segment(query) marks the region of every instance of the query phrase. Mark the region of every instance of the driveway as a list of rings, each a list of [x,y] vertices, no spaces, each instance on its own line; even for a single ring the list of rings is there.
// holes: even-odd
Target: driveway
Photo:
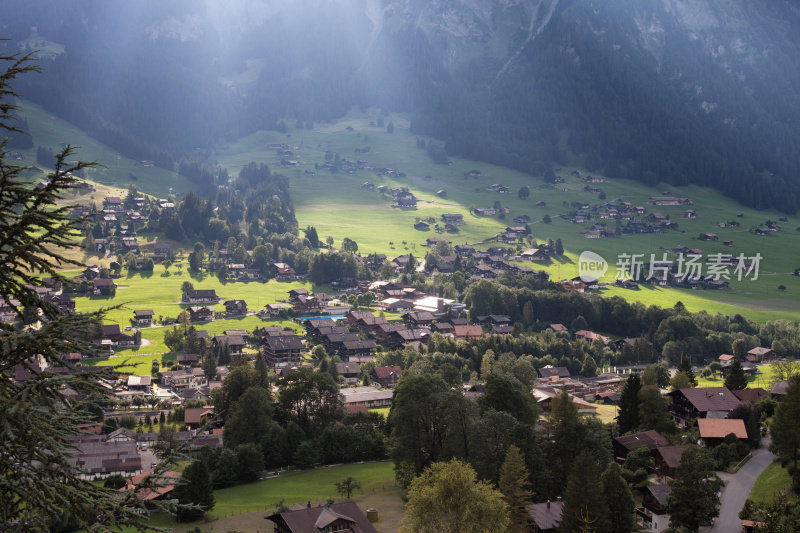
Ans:
[[[719,475],[726,483],[721,495],[721,504],[719,517],[715,521],[709,533],[733,533],[742,531],[741,521],[738,515],[750,493],[758,476],[775,460],[775,455],[768,450],[769,438],[761,440],[760,447],[752,452],[752,458],[735,474],[731,475],[723,473]]]

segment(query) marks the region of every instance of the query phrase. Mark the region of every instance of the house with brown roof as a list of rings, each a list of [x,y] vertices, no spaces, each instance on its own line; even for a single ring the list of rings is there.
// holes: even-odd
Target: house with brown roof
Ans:
[[[553,502],[549,501],[542,503],[528,504],[526,508],[533,524],[533,533],[556,533],[560,524],[564,505],[564,501],[560,499]]]
[[[776,399],[780,399],[786,395],[788,390],[789,382],[785,380],[780,380],[775,382],[770,392],[771,396]]]
[[[540,379],[551,379],[555,377],[562,379],[571,377],[569,370],[565,367],[555,367],[549,365],[537,369],[538,374]]]
[[[748,436],[743,419],[721,419],[703,418],[697,420],[700,437],[707,446],[713,446],[722,442],[728,434],[733,434],[739,439],[747,440]]]
[[[337,362],[335,364],[337,373],[342,376],[347,384],[354,385],[358,383],[361,373],[361,369],[359,364],[354,362]]]
[[[383,387],[386,388],[392,388],[396,387],[402,372],[401,366],[393,365],[395,366],[381,366],[373,368],[371,375],[372,379]]]
[[[181,302],[194,304],[201,303],[218,303],[220,299],[216,294],[215,290],[211,289],[192,289],[183,293]]]
[[[748,356],[752,356],[755,358],[755,362],[762,362],[777,359],[777,353],[773,350],[768,348],[762,347],[757,347],[752,349],[747,352]]]
[[[549,327],[551,329],[555,332],[568,332],[568,328],[562,324],[558,323],[554,324],[550,324]]]
[[[723,354],[718,357],[718,359],[720,364],[723,368],[726,367],[730,366],[735,358],[735,356],[730,354]]]
[[[483,331],[481,325],[455,325],[453,329],[453,335],[456,340],[465,340],[483,337]]]
[[[137,325],[146,327],[152,325],[154,311],[150,310],[134,310],[134,321]]]
[[[180,472],[170,471],[166,471],[161,474],[161,479],[164,483],[159,483],[160,486],[137,488],[144,482],[146,478],[155,472],[151,469],[134,476],[127,480],[126,486],[119,489],[121,491],[126,491],[136,489],[135,494],[138,499],[146,503],[154,500],[161,499],[168,495],[174,490],[176,482],[181,476]]]
[[[743,403],[751,403],[756,402],[763,398],[770,396],[770,393],[764,389],[760,387],[750,388],[739,390],[732,390],[733,394]]]
[[[285,512],[279,512],[265,518],[273,522],[275,533],[326,533],[331,532],[378,533],[355,502],[349,501],[341,503],[335,503],[322,507],[311,507],[310,502],[307,506]]]
[[[214,410],[213,405],[212,407],[190,408],[185,409],[184,414],[184,423],[191,429],[197,429],[204,422],[207,417],[213,416]]]
[[[210,306],[192,306],[186,309],[190,317],[190,321],[194,322],[209,321],[214,319],[214,308]]]
[[[673,478],[677,478],[677,469],[680,465],[683,452],[689,447],[687,446],[663,446],[656,448],[655,463],[655,468],[658,475]]]
[[[723,418],[742,403],[727,387],[698,387],[677,390],[669,393],[672,398],[671,412],[677,423],[684,426],[693,418]]]
[[[612,442],[615,459],[626,458],[628,453],[635,451],[642,447],[646,447],[652,454],[658,447],[665,446],[670,446],[669,440],[653,429],[648,431],[626,435],[614,438]]]

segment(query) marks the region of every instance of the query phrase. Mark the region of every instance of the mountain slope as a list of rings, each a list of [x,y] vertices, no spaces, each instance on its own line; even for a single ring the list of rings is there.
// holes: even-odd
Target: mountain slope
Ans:
[[[800,91],[800,10],[788,0],[747,4],[730,0],[639,0],[630,3],[601,0],[352,0],[345,2],[237,0],[222,8],[215,2],[141,0],[133,4],[80,0],[63,1],[53,13],[45,0],[9,0],[9,16],[2,29],[19,43],[48,45],[44,75],[21,89],[29,97],[115,146],[126,154],[169,167],[174,159],[259,129],[280,128],[279,116],[305,123],[340,117],[355,105],[412,113],[414,131],[444,140],[449,153],[506,165],[537,175],[548,176],[553,166],[574,163],[615,176],[645,181],[708,185],[749,205],[795,212],[800,205],[800,147]]]

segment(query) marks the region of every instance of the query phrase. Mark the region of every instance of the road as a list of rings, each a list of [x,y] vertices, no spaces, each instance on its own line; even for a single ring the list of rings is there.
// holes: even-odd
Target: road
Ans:
[[[730,475],[724,473],[719,475],[726,483],[721,496],[720,514],[709,533],[733,533],[742,531],[741,522],[738,515],[750,493],[756,480],[765,468],[772,463],[775,457],[768,449],[769,439],[765,437],[757,449],[753,451],[753,456],[736,474]]]

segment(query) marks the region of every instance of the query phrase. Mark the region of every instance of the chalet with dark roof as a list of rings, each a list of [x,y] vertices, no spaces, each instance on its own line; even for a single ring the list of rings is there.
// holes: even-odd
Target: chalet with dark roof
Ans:
[[[182,300],[183,303],[189,303],[193,304],[200,303],[219,303],[220,298],[213,289],[192,289],[183,293]]]
[[[243,300],[229,300],[224,302],[225,310],[227,317],[239,316],[243,316],[247,314],[247,303]]]
[[[381,366],[373,368],[371,375],[372,379],[382,387],[387,388],[392,388],[396,387],[402,372],[401,367],[394,365],[396,366]]]
[[[134,310],[134,321],[137,325],[142,326],[148,326],[152,325],[154,311],[150,310]]]
[[[435,320],[433,313],[426,311],[415,311],[406,313],[402,317],[403,320],[409,328],[417,328],[425,326],[430,326]]]
[[[324,507],[311,507],[310,503],[306,506],[300,506],[289,511],[274,514],[265,518],[274,523],[275,533],[320,533],[339,532],[362,533],[378,533],[355,502],[351,502],[334,503]]]
[[[565,367],[560,367],[546,366],[538,369],[537,370],[540,379],[544,379],[546,380],[554,378],[567,379],[571,377],[569,370]]]
[[[357,384],[361,375],[361,369],[359,364],[355,362],[340,362],[335,364],[337,373],[342,376],[347,384],[353,385]]]
[[[530,504],[525,507],[533,524],[532,531],[535,533],[554,533],[558,532],[562,516],[564,501],[560,499],[554,502],[549,501],[541,503]]]
[[[186,309],[189,314],[191,322],[209,321],[214,319],[214,311],[213,307],[207,306],[192,306]]]
[[[752,349],[747,352],[748,360],[755,359],[754,363],[755,362],[762,362],[777,359],[777,353],[773,350],[769,348],[761,347],[757,347]]]
[[[122,332],[117,324],[102,325],[102,339],[110,341],[111,345],[115,347],[128,346],[135,346],[135,339],[133,335],[129,335]]]
[[[225,344],[228,346],[232,355],[241,355],[246,345],[244,337],[237,335],[225,335],[221,336],[215,336],[212,338],[212,342],[215,347]]]
[[[642,489],[642,507],[635,508],[639,525],[643,531],[654,532],[658,532],[667,531],[670,527],[670,516],[667,512],[668,498],[672,487],[668,484],[660,484],[656,485],[648,485]]]
[[[680,465],[683,452],[689,447],[682,444],[682,446],[664,446],[656,448],[655,461],[655,468],[657,473],[661,476],[665,476],[675,479],[677,476],[677,469]]]
[[[654,430],[621,436],[613,439],[613,449],[615,458],[626,458],[628,453],[635,451],[642,447],[646,447],[652,454],[658,447],[671,445],[669,440]]]
[[[268,337],[264,341],[262,352],[268,365],[275,367],[285,367],[299,364],[301,359],[301,353],[303,349],[303,345],[300,337],[296,335],[284,335],[286,336]]]
[[[684,425],[694,418],[725,418],[730,412],[741,404],[740,400],[726,387],[700,387],[696,388],[687,388],[674,391],[669,394],[672,398],[671,413],[678,423]]]

